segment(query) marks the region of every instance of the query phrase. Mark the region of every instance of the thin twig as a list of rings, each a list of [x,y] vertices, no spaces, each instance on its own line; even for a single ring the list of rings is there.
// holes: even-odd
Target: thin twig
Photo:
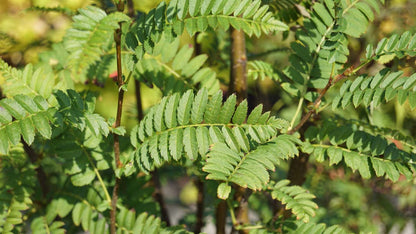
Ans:
[[[288,131],[287,134],[291,135],[296,132],[308,121],[310,117],[315,111],[319,106],[323,97],[330,87],[331,87],[332,83],[332,79],[330,78],[327,84],[324,89],[323,88],[319,94],[318,98],[314,101],[313,105],[306,115],[304,115],[299,123],[293,128]]]
[[[359,70],[355,70],[354,71],[352,67],[345,70],[344,73],[338,75],[333,77],[332,73],[325,87],[319,92],[319,96],[316,98],[308,112],[304,115],[299,123],[295,127],[290,129],[287,134],[291,135],[300,130],[308,121],[311,116],[319,107],[321,103],[322,99],[329,89],[333,85],[345,77],[354,74]],[[297,157],[292,159],[290,164],[288,173],[287,178],[291,181],[291,185],[297,185],[301,186],[303,184],[307,170],[307,165],[309,157],[306,153],[302,153]],[[285,219],[291,216],[291,211],[284,211],[284,207],[283,204],[280,208],[275,210],[273,220],[275,222],[282,213]]]
[[[299,123],[293,128],[288,131],[287,134],[291,135],[296,132],[308,121],[310,117],[319,107],[321,103],[321,101],[324,95],[326,94],[330,87],[344,77],[345,72],[344,74],[342,74],[338,75],[334,78],[331,77],[325,87],[319,93],[319,95],[315,101],[314,101],[312,106],[308,112],[304,115]]]
[[[121,119],[123,103],[124,95],[124,91],[121,87],[125,84],[124,83],[122,76],[121,54],[121,25],[119,30],[118,28],[115,33],[116,44],[117,56],[117,74],[118,94],[117,111],[115,123],[113,127],[116,128],[120,126],[121,124]],[[120,159],[119,138],[117,134],[114,134],[114,142],[115,160],[117,168],[121,168],[122,166]]]
[[[110,218],[110,232],[111,234],[115,234],[116,232],[116,214],[118,195],[118,191],[119,187],[120,179],[116,177],[115,182],[115,184],[113,190],[111,205]]]
[[[124,84],[122,73],[121,54],[121,23],[119,23],[119,29],[115,29],[114,38],[116,45],[117,70],[118,99],[117,111],[116,120],[114,126],[115,128],[120,126],[121,122],[122,109],[123,105],[124,91],[122,87]],[[118,192],[120,180],[121,179],[116,177],[114,186],[113,190],[111,206],[110,217],[110,234],[116,234],[116,215],[118,195]],[[115,162],[116,168],[122,168],[122,164],[120,160],[120,150],[119,139],[118,135],[114,132],[114,144]],[[124,7],[124,1],[120,0],[117,5],[117,10],[123,13]]]

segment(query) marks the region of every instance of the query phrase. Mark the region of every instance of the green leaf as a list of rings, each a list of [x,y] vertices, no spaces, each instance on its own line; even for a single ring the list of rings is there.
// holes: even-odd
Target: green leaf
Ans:
[[[353,92],[356,91],[356,90],[360,85],[362,81],[363,81],[365,77],[364,76],[360,76],[358,77],[354,80],[349,88],[349,92]]]
[[[201,68],[203,64],[204,64],[208,57],[207,55],[198,55],[190,60],[182,69],[182,75],[186,77],[190,77],[196,73],[199,68]]]
[[[0,106],[4,108],[6,110],[15,118],[19,120],[25,117],[26,113],[22,106],[18,104],[15,100],[7,98],[0,101]]]
[[[198,147],[196,139],[196,132],[195,128],[191,127],[189,128],[185,128],[183,132],[183,142],[185,151],[190,159],[193,160],[194,160],[197,158],[198,154]]]
[[[7,125],[5,130],[7,134],[12,145],[17,145],[20,141],[20,136],[21,132],[20,131],[20,127],[18,122],[14,122],[14,123]]]
[[[314,9],[325,24],[327,26],[331,26],[333,20],[331,16],[327,10],[326,11],[325,6],[319,3],[317,3],[313,5],[313,9]]]
[[[200,155],[204,157],[208,151],[210,142],[209,135],[209,131],[207,128],[203,127],[198,127],[196,130],[196,138],[198,145],[198,150]]]
[[[219,123],[221,123],[225,124],[230,122],[235,110],[236,101],[236,97],[233,93],[230,97],[229,96],[223,105],[223,106],[221,109],[220,115],[219,118]]]
[[[236,127],[232,129],[233,134],[235,137],[236,141],[237,141],[239,146],[244,152],[248,152],[250,148],[249,143],[249,141],[247,137],[246,136],[245,132],[240,128]]]
[[[73,209],[74,205],[69,203],[66,199],[62,198],[58,198],[57,201],[57,207],[60,209],[57,209],[58,216],[62,218],[67,216],[71,211]]]
[[[210,137],[213,143],[221,142],[225,142],[225,139],[218,127],[214,126],[209,129],[209,131]]]
[[[150,137],[149,144],[149,148],[150,156],[156,166],[160,167],[162,164],[162,160],[160,160],[160,156],[158,149],[158,135],[156,135],[151,138]]]
[[[181,158],[182,154],[182,147],[183,137],[183,133],[182,129],[176,129],[170,133],[169,142],[169,149],[172,156],[174,160],[178,161]]]
[[[165,123],[167,128],[172,128],[177,126],[176,116],[176,112],[179,101],[179,94],[175,93],[174,95],[169,98],[166,105],[165,118]]]
[[[168,144],[169,139],[169,135],[168,132],[164,132],[160,135],[159,140],[159,144],[158,142],[159,150],[160,154],[162,158],[166,161],[170,160],[169,159],[169,155],[170,155],[168,150],[169,142]]]
[[[353,170],[353,171],[358,170],[362,177],[367,179],[371,177],[371,175],[367,159],[366,157],[363,157],[358,154],[354,152],[349,152],[345,151],[343,152],[345,164]]]
[[[225,15],[229,15],[235,10],[238,5],[238,1],[236,0],[228,0],[225,5],[223,9],[223,14]]]
[[[373,94],[374,94],[374,90],[372,89],[368,89],[366,90],[365,91],[365,92],[363,96],[363,100],[362,100],[365,106],[368,106],[372,100]]]
[[[83,172],[71,176],[71,181],[74,186],[83,186],[93,183],[91,182],[95,179],[95,175],[96,176],[94,171],[87,167]]]
[[[257,11],[261,3],[261,1],[257,0],[258,1],[253,1],[246,9],[244,12],[242,17],[245,18],[249,18],[253,16]]]
[[[164,123],[164,113],[167,101],[167,99],[165,96],[161,101],[159,105],[157,107],[154,113],[154,127],[157,132],[164,130],[166,127]],[[180,105],[178,108],[178,122],[181,123],[180,121],[183,120],[182,121],[186,118],[182,118],[182,119],[179,117],[179,113],[181,109]]]
[[[194,98],[194,94],[193,94],[192,90],[188,90],[181,98],[179,102],[179,104],[177,112],[178,121],[179,125],[185,125],[189,123],[190,117],[190,112]]]
[[[218,113],[220,113],[222,102],[223,97],[222,95],[222,91],[218,91],[216,94],[211,97],[211,99],[208,104],[205,111],[205,118],[204,118],[206,123],[215,123],[217,119],[218,115]]]
[[[181,70],[188,62],[192,55],[193,51],[190,47],[184,46],[179,51],[175,56],[175,57],[172,63],[172,66],[174,70]]]
[[[232,119],[232,121],[233,123],[241,125],[244,121],[246,119],[247,113],[248,105],[246,100],[243,100],[238,106],[236,110]]]
[[[194,1],[189,1],[189,12],[191,17],[193,17],[197,15],[199,8],[200,10],[201,4],[201,0],[198,0]]]
[[[353,100],[354,107],[358,107],[359,105],[362,101],[363,96],[364,92],[363,90],[358,90],[358,91],[354,93],[353,97],[352,101]]]
[[[39,110],[35,102],[29,97],[25,95],[17,95],[13,97],[15,101],[23,107],[28,113],[33,114],[39,111]]]
[[[84,230],[88,230],[91,222],[92,216],[92,209],[88,206],[87,205],[83,211],[83,213],[81,221],[81,226],[82,226]]]
[[[9,146],[8,142],[9,142],[6,131],[0,131],[0,153],[6,155],[8,151]]]
[[[241,1],[239,5],[237,7],[234,12],[234,16],[238,16],[242,14],[248,6],[250,2],[250,0],[244,0],[242,1]]]
[[[342,149],[338,149],[334,147],[331,147],[326,151],[328,156],[330,160],[330,165],[338,164],[342,159],[343,158],[342,153]]]
[[[227,0],[215,0],[215,2],[212,8],[212,14],[216,15],[217,14],[223,9],[225,4],[226,4]]]
[[[141,146],[139,151],[136,152],[136,161],[138,162],[139,166],[143,166],[144,167],[144,171],[148,171],[152,169],[152,165],[150,163],[149,159],[148,142],[144,142]]]
[[[375,89],[380,83],[382,79],[387,73],[388,71],[385,69],[380,72],[376,74],[372,80],[371,85],[370,83],[370,88],[373,89]]]
[[[119,27],[118,22],[129,21],[131,18],[120,12],[115,12],[108,15],[102,10],[96,7],[90,6],[88,8],[78,10],[80,14],[73,17],[74,22],[71,28],[67,30],[64,40],[64,47],[69,52],[68,61],[69,66],[72,67],[72,76],[83,82],[86,78],[86,74],[89,67],[101,58],[108,48],[105,48],[112,39],[113,41],[113,31]]]
[[[73,211],[72,212],[72,218],[75,225],[78,226],[80,225],[83,213],[84,208],[85,208],[83,204],[81,203],[77,203],[74,207]]]
[[[191,118],[191,122],[194,124],[201,123],[203,120],[204,114],[207,104],[208,98],[208,94],[206,89],[200,89],[195,97],[192,107]]]
[[[400,77],[403,73],[402,71],[399,72],[391,73],[388,75],[386,77],[382,82],[380,86],[380,88],[385,88],[390,85],[393,81]]]
[[[262,113],[263,106],[261,103],[260,105],[256,106],[249,116],[248,115],[247,122],[249,124],[253,124],[257,123],[257,122],[260,117]]]
[[[25,118],[20,121],[21,135],[22,133],[23,138],[28,145],[31,145],[34,140],[35,133],[35,129],[30,118]]]
[[[229,128],[225,127],[222,128],[222,133],[225,139],[225,141],[230,148],[236,152],[239,152],[240,148],[238,142],[237,144],[237,140],[232,132]]]
[[[211,1],[202,1],[201,10],[201,15],[204,16],[208,15],[209,14],[211,10],[214,5],[215,1],[213,0],[209,0]]]
[[[45,113],[41,113],[32,116],[32,120],[34,125],[38,131],[44,138],[49,139],[50,139],[52,132],[50,124],[49,126],[48,118]]]
[[[2,124],[6,124],[12,121],[12,117],[5,109],[1,108],[0,109],[0,123]]]
[[[228,197],[231,191],[231,186],[229,186],[229,185],[225,183],[221,183],[218,187],[217,192],[218,198],[225,200],[229,198]]]
[[[291,209],[292,213],[299,219],[300,219],[304,222],[308,222],[310,218],[315,215],[315,211],[318,207],[315,202],[311,201],[311,200],[316,197],[303,188],[299,186],[289,186],[290,181],[286,180],[281,180],[273,186],[269,186],[271,193],[272,198],[281,201],[282,204],[285,204],[287,209]]]
[[[178,10],[177,14],[179,19],[184,19],[187,14],[189,5],[189,1],[185,0],[179,0],[178,3]]]

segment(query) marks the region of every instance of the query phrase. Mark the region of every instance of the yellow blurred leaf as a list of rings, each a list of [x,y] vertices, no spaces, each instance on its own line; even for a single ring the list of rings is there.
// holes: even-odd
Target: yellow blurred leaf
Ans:
[[[394,59],[395,55],[396,54],[392,54],[388,55],[385,55],[380,57],[377,61],[381,64],[385,64],[389,62]]]

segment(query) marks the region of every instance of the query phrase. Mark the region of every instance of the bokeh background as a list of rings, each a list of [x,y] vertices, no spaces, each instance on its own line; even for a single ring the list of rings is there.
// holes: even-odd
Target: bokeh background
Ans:
[[[330,224],[341,224],[353,232],[392,233],[415,233],[416,217],[416,190],[415,181],[408,182],[403,180],[394,184],[382,178],[363,180],[356,174],[346,171],[341,167],[330,168],[325,165],[311,163],[308,173],[308,179],[304,186],[317,196],[317,202],[320,206],[316,220]],[[52,44],[60,41],[71,22],[71,17],[75,14],[77,9],[90,5],[97,5],[111,12],[111,2],[95,0],[0,0],[0,57],[15,67],[22,67],[26,64],[38,62],[39,54],[48,50]],[[350,39],[350,63],[358,64],[367,44],[375,44],[382,38],[396,33],[400,34],[406,31],[416,33],[416,0],[389,0],[362,39]],[[161,178],[168,204],[171,208],[171,215],[176,217],[174,222],[192,223],[192,212],[196,197],[196,190],[191,180],[183,176],[186,172],[168,169],[161,172]],[[367,111],[371,111],[371,123],[376,126],[394,128],[412,137],[416,137],[416,111],[411,109],[407,104],[400,105],[396,101],[375,110],[355,110],[351,108],[344,111],[339,110],[339,115],[360,118]],[[274,65],[278,69],[284,67],[288,62],[286,51],[293,37],[293,33],[247,39],[248,59],[262,59]],[[262,103],[275,114],[287,119],[291,118],[296,107],[287,97],[276,94],[276,88],[271,80],[249,80],[250,96],[253,104]],[[208,54],[210,58],[207,63],[215,68],[225,88],[228,81],[228,36],[226,32],[217,31],[200,34],[197,39],[202,44],[202,52]],[[80,84],[77,89],[96,89],[101,91],[96,110],[106,118],[115,116],[116,98],[114,94],[116,86],[110,78],[103,82],[103,87]],[[364,72],[369,73],[383,66],[390,66],[409,75],[416,71],[415,59],[405,58],[400,60],[384,57],[380,63],[371,64]],[[125,103],[125,111],[122,123],[128,129],[137,123],[136,116],[134,92],[127,92]],[[250,197],[254,219],[268,219],[271,214],[264,197],[260,194]],[[144,110],[158,102],[162,92],[142,84],[142,99]],[[147,12],[158,4],[160,0],[135,0],[135,10],[142,12]],[[191,44],[195,41],[187,35],[183,35],[181,44]],[[60,12],[48,12],[40,7],[61,7]],[[285,167],[276,173],[281,178],[285,177]],[[131,84],[127,89],[134,90]],[[0,88],[3,81],[0,76]]]

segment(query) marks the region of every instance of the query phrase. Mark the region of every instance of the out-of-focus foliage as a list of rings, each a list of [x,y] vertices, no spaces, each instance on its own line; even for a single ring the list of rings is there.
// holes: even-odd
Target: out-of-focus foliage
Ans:
[[[2,99],[0,105],[0,232],[24,232],[26,228],[35,233],[53,232],[57,233],[86,231],[103,234],[107,231],[111,197],[108,189],[114,185],[114,174],[122,178],[117,220],[119,231],[134,233],[187,233],[182,226],[168,228],[158,217],[160,208],[151,196],[153,189],[148,174],[157,168],[166,169],[162,180],[171,179],[185,170],[193,178],[206,179],[206,216],[211,216],[218,199],[226,200],[232,212],[237,185],[246,188],[252,193],[249,203],[260,221],[252,227],[254,233],[284,232],[291,233],[342,233],[347,231],[381,233],[411,225],[416,216],[415,156],[416,152],[416,95],[416,66],[415,1],[341,0],[334,1],[256,0],[233,1],[211,0],[134,1],[137,18],[117,11],[111,1],[6,0],[0,4],[0,81]],[[227,91],[230,69],[230,38],[227,30],[232,26],[247,33],[247,52],[248,100],[240,103]],[[127,91],[124,104],[123,127],[113,128],[117,102],[116,86],[113,80],[116,64],[113,34],[120,24],[122,28],[124,81],[138,80],[142,82],[142,103],[146,117],[136,126],[137,112],[132,82],[122,88]],[[309,154],[305,185],[301,186],[291,185],[287,177],[290,159]],[[113,137],[111,132],[120,136],[122,168],[116,168],[113,162]],[[307,112],[313,113],[304,128],[292,135],[290,131]],[[197,197],[181,193],[182,203],[192,203]],[[272,207],[281,208],[281,213],[274,214]],[[195,192],[195,188],[187,185],[186,190]],[[329,91],[320,96],[327,87]]]

